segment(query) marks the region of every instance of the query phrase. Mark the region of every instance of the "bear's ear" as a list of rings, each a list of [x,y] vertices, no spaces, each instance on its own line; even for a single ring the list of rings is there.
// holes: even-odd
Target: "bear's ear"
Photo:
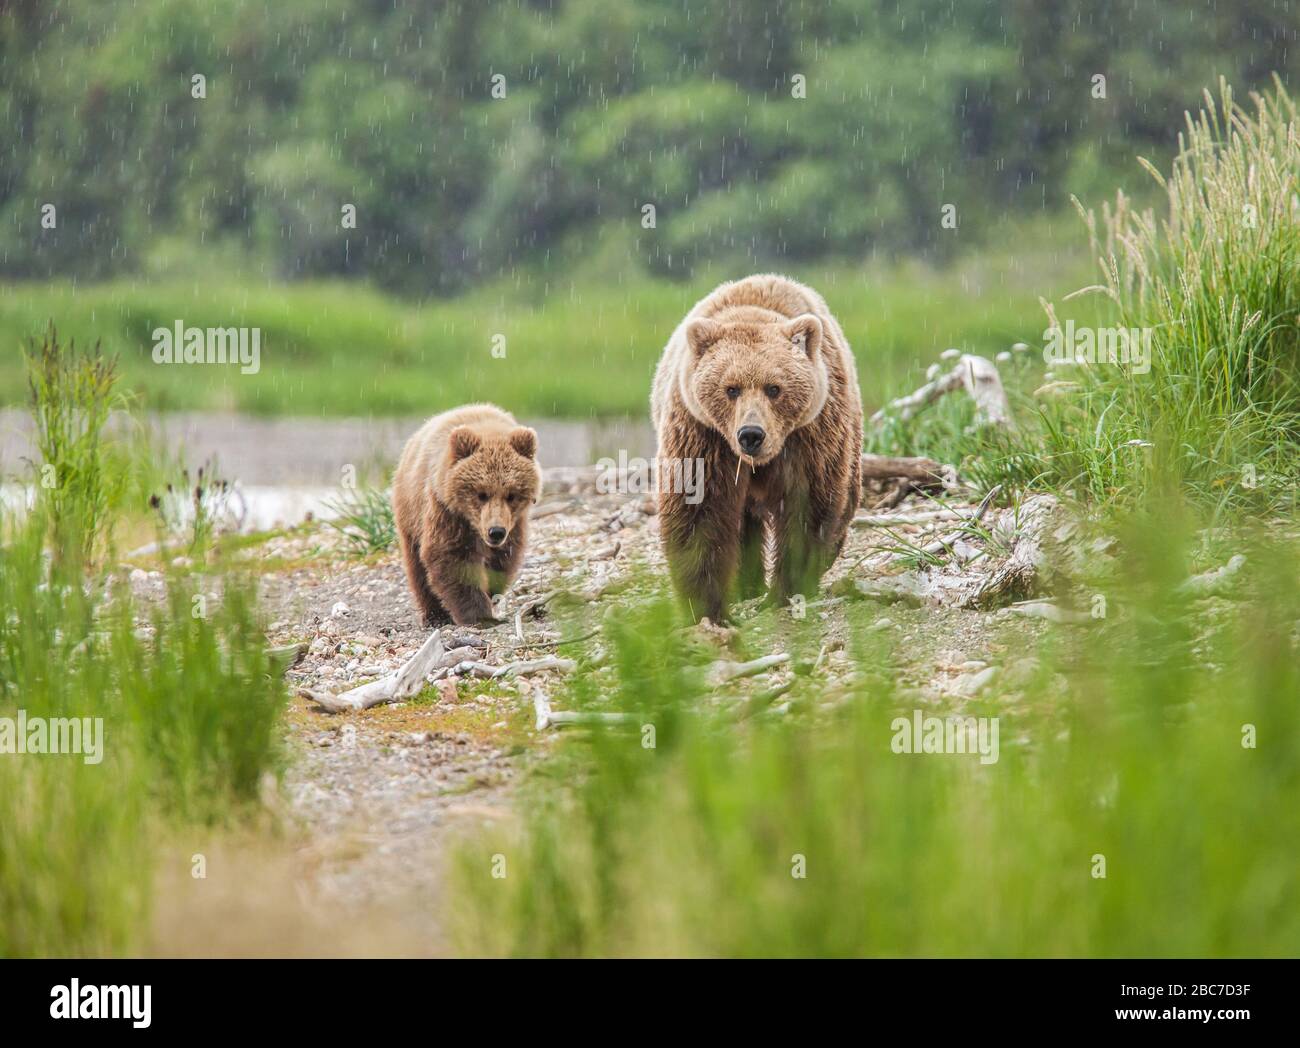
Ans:
[[[449,435],[449,451],[452,462],[456,462],[469,456],[477,450],[482,442],[478,434],[468,427],[461,426],[453,429]]]
[[[702,356],[714,344],[721,338],[725,331],[725,326],[717,321],[702,318],[694,320],[687,324],[685,331],[687,342],[696,356]]]
[[[809,359],[814,359],[821,348],[823,329],[820,319],[812,314],[801,314],[785,324],[783,330],[796,350],[802,350]]]
[[[510,433],[509,440],[511,447],[522,456],[530,459],[535,456],[537,445],[537,434],[533,429],[526,427],[518,427]]]

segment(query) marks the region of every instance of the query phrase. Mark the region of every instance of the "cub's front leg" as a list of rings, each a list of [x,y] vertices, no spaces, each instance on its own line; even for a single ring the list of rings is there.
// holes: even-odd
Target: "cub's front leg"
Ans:
[[[471,625],[495,623],[494,610],[487,592],[487,574],[481,560],[467,558],[462,550],[431,550],[425,560],[426,576],[430,588],[457,625]]]
[[[506,591],[517,574],[523,559],[524,537],[521,533],[507,545],[498,549],[489,549],[485,561],[487,591],[492,598]]]
[[[661,536],[675,588],[686,602],[693,620],[707,617],[716,623],[724,619],[727,609],[727,598],[735,582],[741,543],[743,493],[734,478],[735,457],[721,440],[700,429],[683,437],[671,438],[661,447],[659,457],[659,512]],[[686,486],[676,482],[689,468],[700,483],[691,491],[679,490]],[[728,458],[733,472],[728,474]]]

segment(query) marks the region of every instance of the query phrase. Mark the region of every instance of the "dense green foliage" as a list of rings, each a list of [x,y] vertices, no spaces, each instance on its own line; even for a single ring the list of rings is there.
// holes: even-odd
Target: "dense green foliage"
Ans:
[[[1173,0],[1037,3],[1026,0],[795,0],[699,5],[673,0],[469,0],[268,4],[198,0],[16,0],[0,9],[0,111],[9,132],[0,164],[0,276],[82,277],[195,273],[250,263],[262,277],[348,276],[419,294],[462,288],[530,264],[559,272],[611,240],[655,273],[685,277],[703,259],[745,268],[919,250],[940,258],[1002,230],[1008,217],[1052,208],[1130,172],[1133,152],[1167,156],[1181,111],[1220,73],[1247,89],[1294,67],[1296,26],[1290,7],[1261,0],[1188,6]],[[957,229],[939,225],[945,204],[957,206]],[[342,207],[356,206],[356,229],[342,228]],[[655,229],[641,227],[646,203],[657,207]],[[55,229],[40,224],[45,203],[56,207]],[[205,76],[205,97],[193,98],[193,76]],[[1096,75],[1106,76],[1105,98],[1094,97]],[[506,96],[492,97],[498,74]]]

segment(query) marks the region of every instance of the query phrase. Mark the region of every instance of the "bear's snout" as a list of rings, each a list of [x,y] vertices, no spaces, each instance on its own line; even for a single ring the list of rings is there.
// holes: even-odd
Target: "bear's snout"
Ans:
[[[737,432],[736,437],[738,445],[745,454],[751,456],[757,453],[763,445],[766,438],[766,431],[759,425],[743,425]]]
[[[507,534],[506,528],[499,526],[495,526],[488,529],[487,538],[489,544],[495,546],[499,546],[505,541]]]

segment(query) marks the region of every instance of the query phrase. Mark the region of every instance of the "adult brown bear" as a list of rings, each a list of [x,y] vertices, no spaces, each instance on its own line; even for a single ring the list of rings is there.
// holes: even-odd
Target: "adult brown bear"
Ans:
[[[853,357],[844,334],[820,294],[781,275],[760,275],[721,285],[694,306],[671,336],[655,374],[651,405],[658,441],[661,535],[673,579],[695,618],[723,619],[732,593],[743,599],[761,594],[767,582],[767,550],[771,553],[770,599],[783,603],[796,594],[814,595],[821,577],[839,553],[860,497],[862,410]],[[700,459],[703,470],[702,496],[674,489],[673,475],[682,476],[681,462]]]

